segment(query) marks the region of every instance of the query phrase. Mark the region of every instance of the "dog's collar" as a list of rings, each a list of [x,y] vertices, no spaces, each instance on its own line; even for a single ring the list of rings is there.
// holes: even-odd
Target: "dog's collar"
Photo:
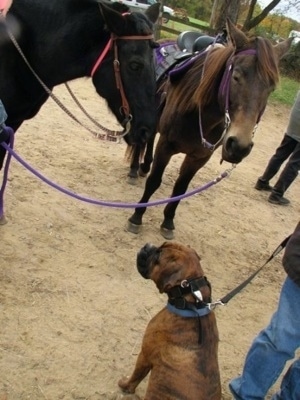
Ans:
[[[201,291],[201,287],[208,286],[211,292],[211,286],[209,282],[205,276],[201,276],[203,277],[194,278],[183,280],[180,284],[173,287],[167,292],[168,298],[168,302],[177,309],[181,310],[190,309],[190,306],[192,306],[196,309],[202,309],[209,305],[211,301],[210,297],[208,300],[208,303],[204,301]],[[188,302],[185,298],[186,294],[192,294],[195,300],[195,303]]]
[[[209,314],[211,310],[210,306],[206,306],[201,308],[197,308],[192,304],[191,303],[187,304],[189,307],[190,308],[180,309],[168,302],[167,305],[167,309],[171,312],[182,317],[189,318],[202,317]]]

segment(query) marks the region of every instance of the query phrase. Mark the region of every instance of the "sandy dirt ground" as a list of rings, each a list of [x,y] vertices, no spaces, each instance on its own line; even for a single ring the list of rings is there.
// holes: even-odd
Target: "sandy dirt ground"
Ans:
[[[42,182],[13,159],[5,200],[7,223],[0,228],[0,400],[125,399],[117,387],[117,379],[132,372],[147,322],[166,304],[166,298],[158,293],[152,281],[145,281],[136,270],[136,253],[147,241],[159,246],[164,240],[158,231],[162,218],[163,206],[151,207],[145,215],[143,230],[139,235],[128,233],[124,227],[133,210],[97,206],[68,197]],[[269,105],[255,135],[255,145],[251,155],[238,166],[230,176],[208,190],[182,201],[177,211],[175,240],[194,247],[202,258],[202,265],[213,287],[213,296],[215,300],[223,296],[245,279],[265,261],[277,246],[293,229],[299,219],[300,203],[300,187],[298,179],[286,193],[292,204],[286,207],[275,206],[267,202],[267,194],[256,191],[253,186],[282,138],[289,112],[288,108]],[[50,99],[43,107],[37,117],[25,123],[17,132],[15,149],[24,159],[50,179],[76,193],[99,200],[133,203],[139,201],[145,181],[141,178],[136,186],[128,185],[126,179],[128,168],[124,161],[125,145],[99,140],[75,123]],[[219,358],[224,400],[232,399],[228,390],[228,381],[240,372],[248,348],[253,338],[267,323],[276,305],[284,275],[279,254],[245,290],[216,312],[220,337]],[[105,105],[96,95],[90,81],[79,80],[70,84],[75,93],[92,115],[105,126],[114,129],[118,127]],[[219,164],[220,157],[218,151],[194,179],[189,189],[200,187],[213,179],[231,165]],[[171,161],[163,178],[163,184],[153,199],[168,199],[183,156],[179,155]],[[81,114],[62,85],[54,90],[60,99],[81,118]],[[137,388],[137,395],[144,396],[146,381]]]

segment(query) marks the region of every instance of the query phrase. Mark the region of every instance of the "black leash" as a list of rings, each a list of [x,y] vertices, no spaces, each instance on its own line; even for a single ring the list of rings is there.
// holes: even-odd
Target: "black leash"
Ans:
[[[234,289],[232,290],[225,296],[216,302],[215,303],[216,305],[221,304],[219,305],[224,305],[228,303],[232,298],[248,285],[261,270],[276,256],[279,254],[282,249],[284,249],[287,243],[291,236],[292,235],[287,236],[274,251],[264,264],[243,282]]]

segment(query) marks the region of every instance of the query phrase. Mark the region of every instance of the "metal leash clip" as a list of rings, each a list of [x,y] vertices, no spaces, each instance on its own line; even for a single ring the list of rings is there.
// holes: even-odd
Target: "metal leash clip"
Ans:
[[[225,302],[224,304],[221,300],[217,300],[217,301],[209,303],[207,303],[207,307],[211,310],[213,310],[219,305],[225,306]]]

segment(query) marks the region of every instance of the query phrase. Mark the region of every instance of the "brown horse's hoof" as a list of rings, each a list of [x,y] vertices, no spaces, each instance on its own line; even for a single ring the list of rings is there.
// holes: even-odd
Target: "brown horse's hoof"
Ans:
[[[127,223],[127,228],[126,226],[127,231],[132,233],[136,234],[140,233],[142,226],[143,225],[138,225],[134,224],[129,221]]]
[[[174,238],[174,231],[172,230],[161,227],[160,230],[161,235],[166,239],[169,240],[173,240]]]
[[[135,177],[128,176],[127,179],[127,183],[131,185],[137,185],[138,181],[138,179],[139,178]]]
[[[4,215],[0,218],[0,225],[4,225],[7,224],[8,221],[7,220]]]

